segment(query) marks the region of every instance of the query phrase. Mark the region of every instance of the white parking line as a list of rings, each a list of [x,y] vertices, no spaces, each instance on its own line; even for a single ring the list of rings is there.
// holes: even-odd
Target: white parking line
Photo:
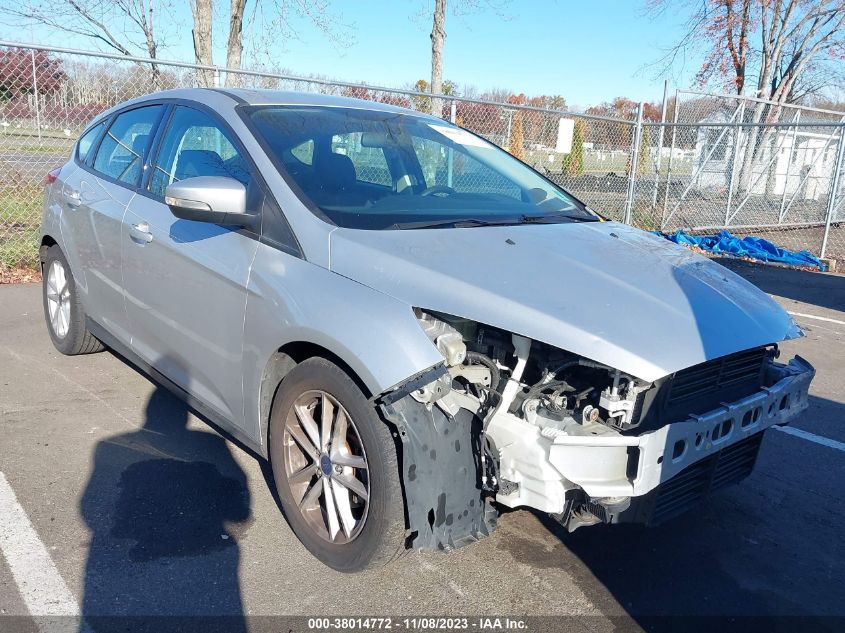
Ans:
[[[0,550],[4,556],[14,578],[24,603],[32,616],[78,616],[80,611],[76,601],[56,568],[45,547],[39,538],[3,473],[0,471]]]
[[[787,312],[791,315],[806,318],[829,322],[841,325],[845,325],[845,321],[814,315],[804,313],[794,312]]]
[[[775,426],[774,428],[779,431],[822,445],[841,451],[845,452],[845,443],[822,436],[811,433],[800,429],[788,426]]]

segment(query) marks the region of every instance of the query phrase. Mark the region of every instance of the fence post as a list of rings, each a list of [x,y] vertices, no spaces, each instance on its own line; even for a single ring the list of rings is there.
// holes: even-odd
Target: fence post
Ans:
[[[508,117],[506,137],[507,148],[506,148],[509,153],[511,150],[510,144],[511,142],[511,136],[514,111],[514,109],[505,108],[504,110]]]
[[[36,67],[35,56],[35,49],[30,49],[31,56],[32,80],[36,120],[36,126],[38,139],[41,141],[41,126],[40,115],[39,98]]]
[[[644,105],[641,101],[638,106],[636,124],[634,131],[630,163],[629,176],[625,207],[624,220],[624,224],[632,225],[632,218],[633,204],[635,193],[635,186],[643,126],[643,115]]]
[[[785,212],[787,193],[791,171],[792,157],[796,155],[797,149],[797,136],[798,122],[800,121],[801,111],[798,109],[795,120],[795,125],[792,130],[792,135],[787,163],[782,197],[778,220],[778,224],[782,223],[785,216]]]
[[[666,123],[667,108],[668,102],[668,79],[664,79],[664,89],[661,113],[661,123],[658,136],[657,149],[657,154],[655,164],[655,177],[654,188],[652,198],[652,221],[656,215],[660,178],[660,171],[662,164],[662,153]]]
[[[673,161],[675,151],[677,134],[676,134],[679,117],[679,111],[680,107],[679,98],[680,91],[676,89],[675,93],[672,134],[670,149],[667,165],[667,170],[665,188],[661,213],[661,219],[659,227],[660,232],[664,230],[665,219],[668,206],[668,201],[670,193],[671,177],[672,173]]]
[[[737,166],[739,162],[740,141],[743,131],[742,124],[744,120],[745,101],[741,99],[737,116],[737,125],[734,129],[734,139],[731,158],[731,168],[725,215],[725,227],[729,226],[730,215],[730,211],[733,195]]]
[[[451,145],[447,151],[447,186],[451,187],[453,186],[454,164],[454,151]],[[454,124],[456,123],[456,101],[453,99],[450,104],[450,122]]]
[[[213,88],[221,88],[221,80],[219,68],[215,66],[213,72]]]
[[[832,177],[830,194],[829,194],[825,225],[820,254],[820,258],[825,258],[831,224],[836,206],[836,199],[839,187],[840,177],[843,167],[843,160],[845,157],[845,126],[841,126],[840,133],[835,170]]]

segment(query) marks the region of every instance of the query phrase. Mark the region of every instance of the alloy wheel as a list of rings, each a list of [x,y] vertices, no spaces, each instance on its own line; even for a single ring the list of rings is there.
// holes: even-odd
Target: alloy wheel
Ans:
[[[50,325],[57,339],[64,339],[67,335],[70,324],[70,310],[71,294],[68,276],[64,266],[59,260],[53,260],[49,266],[46,284],[46,292]]]
[[[348,543],[359,535],[367,519],[370,490],[368,464],[362,441],[353,421],[344,407],[329,393],[319,390],[311,390],[300,394],[287,414],[284,433],[285,469],[286,479],[299,510],[309,528],[326,541],[337,544]]]

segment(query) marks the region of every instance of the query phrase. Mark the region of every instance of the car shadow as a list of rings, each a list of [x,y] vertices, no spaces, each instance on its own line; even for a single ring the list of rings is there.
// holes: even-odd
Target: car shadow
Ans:
[[[171,224],[169,231],[170,238],[175,242],[188,243],[200,241],[212,238],[236,230],[232,227],[204,222],[197,222],[188,220],[178,219]]]
[[[595,525],[569,533],[549,516],[535,515],[560,540],[560,548],[518,537],[513,544],[504,544],[516,560],[527,559],[537,568],[568,565],[579,588],[602,613],[621,612],[637,626],[648,631],[820,631],[843,630],[841,587],[845,581],[845,549],[840,536],[843,498],[839,483],[845,476],[841,453],[779,431],[767,430],[755,470],[740,484],[718,491],[700,506],[664,524],[648,528],[631,525]],[[743,304],[713,301],[716,284],[699,282],[720,278],[718,271],[692,264],[675,270],[675,281],[686,297],[699,341],[689,343],[700,346],[703,358],[717,358],[727,346],[742,349],[742,338],[729,316]],[[734,260],[719,261],[768,293],[835,310],[845,310],[845,277],[756,265]],[[844,403],[812,397],[811,406],[832,420],[845,418]]]
[[[748,280],[766,293],[808,304],[839,311],[845,313],[845,275],[806,271],[768,264],[755,263],[727,257],[722,257],[714,260]]]
[[[784,631],[842,631],[845,620],[841,589],[845,582],[845,543],[841,538],[843,493],[840,482],[845,480],[845,462],[840,451],[776,430],[767,430],[754,472],[747,479],[717,492],[681,516],[653,528],[634,525],[596,525],[569,532],[550,517],[538,512],[531,512],[560,543],[552,546],[513,529],[498,545],[519,562],[525,562],[537,569],[564,568],[589,601],[603,613],[623,613],[616,622],[621,630],[644,630],[657,633],[681,631]],[[811,396],[811,410],[823,411],[829,419],[845,419],[844,403]]]
[[[633,525],[593,526],[570,534],[547,516],[540,519],[584,565],[593,577],[589,582],[578,582],[579,588],[605,613],[612,613],[622,607],[629,618],[645,631],[656,633],[683,631],[719,632],[760,630],[791,632],[804,629],[797,625],[796,616],[803,616],[808,624],[811,620],[809,611],[800,611],[786,618],[771,602],[772,594],[741,585],[733,575],[725,571],[721,559],[724,551],[750,546],[743,538],[740,530],[732,534],[713,524],[715,509],[723,505],[717,503],[706,510],[699,509],[660,526],[648,528]],[[608,591],[615,604],[608,604]],[[711,525],[702,526],[704,519]]]
[[[181,631],[246,630],[238,571],[240,555],[238,541],[252,521],[246,475],[233,457],[225,439],[215,432],[189,429],[189,407],[162,387],[157,387],[147,401],[143,426],[138,430],[109,437],[97,443],[93,456],[91,474],[80,503],[80,512],[91,534],[82,599],[83,630],[106,631],[128,630]]]

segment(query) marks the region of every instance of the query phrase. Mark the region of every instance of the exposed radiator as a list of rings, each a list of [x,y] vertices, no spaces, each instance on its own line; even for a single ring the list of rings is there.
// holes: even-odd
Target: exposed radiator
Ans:
[[[766,348],[762,347],[733,354],[712,360],[678,372],[672,377],[666,404],[671,407],[685,401],[692,400],[709,393],[718,392],[740,385],[747,384],[755,385],[761,382],[764,362],[766,357]]]

